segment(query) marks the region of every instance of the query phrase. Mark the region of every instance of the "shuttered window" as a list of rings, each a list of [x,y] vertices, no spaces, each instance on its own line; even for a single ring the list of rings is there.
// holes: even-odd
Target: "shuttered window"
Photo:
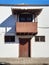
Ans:
[[[5,36],[5,42],[15,42],[15,36]]]
[[[35,36],[35,42],[45,42],[45,36]]]

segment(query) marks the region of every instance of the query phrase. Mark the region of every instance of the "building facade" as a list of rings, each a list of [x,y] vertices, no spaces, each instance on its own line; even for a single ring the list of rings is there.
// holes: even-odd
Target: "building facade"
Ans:
[[[14,58],[23,57],[30,57],[34,58],[39,57],[37,58],[43,57],[47,57],[45,58],[49,57],[49,6],[40,6],[36,5],[38,6],[34,5],[0,5],[0,57],[3,58],[9,58],[13,57],[11,58],[16,57]]]

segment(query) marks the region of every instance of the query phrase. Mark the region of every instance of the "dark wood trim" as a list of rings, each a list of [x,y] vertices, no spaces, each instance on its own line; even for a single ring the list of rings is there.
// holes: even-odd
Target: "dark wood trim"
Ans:
[[[22,9],[18,9],[14,8],[16,9],[12,8],[11,7],[12,13],[12,14],[17,15],[15,14],[20,14],[26,12],[31,14],[38,15],[40,14],[43,8],[39,9],[26,9],[28,10],[24,9],[26,10]]]
[[[30,41],[29,46],[30,46],[29,49],[30,47],[29,52],[29,57],[31,57],[31,38],[28,39],[30,40],[29,43]]]

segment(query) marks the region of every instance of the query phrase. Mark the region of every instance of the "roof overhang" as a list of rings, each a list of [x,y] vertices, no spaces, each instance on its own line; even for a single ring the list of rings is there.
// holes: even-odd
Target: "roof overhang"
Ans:
[[[16,15],[17,14],[24,13],[22,12],[27,12],[33,14],[39,15],[42,10],[43,9],[20,9],[12,8],[12,14]]]

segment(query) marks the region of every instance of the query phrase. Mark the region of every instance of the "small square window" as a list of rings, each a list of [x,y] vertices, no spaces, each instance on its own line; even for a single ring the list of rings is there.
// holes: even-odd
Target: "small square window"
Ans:
[[[15,42],[15,36],[5,36],[5,42]]]
[[[39,41],[39,36],[35,36],[35,40],[36,42]]]
[[[40,36],[40,40],[41,42],[45,42],[45,36]]]
[[[38,42],[45,42],[45,36],[35,36],[35,41]]]

